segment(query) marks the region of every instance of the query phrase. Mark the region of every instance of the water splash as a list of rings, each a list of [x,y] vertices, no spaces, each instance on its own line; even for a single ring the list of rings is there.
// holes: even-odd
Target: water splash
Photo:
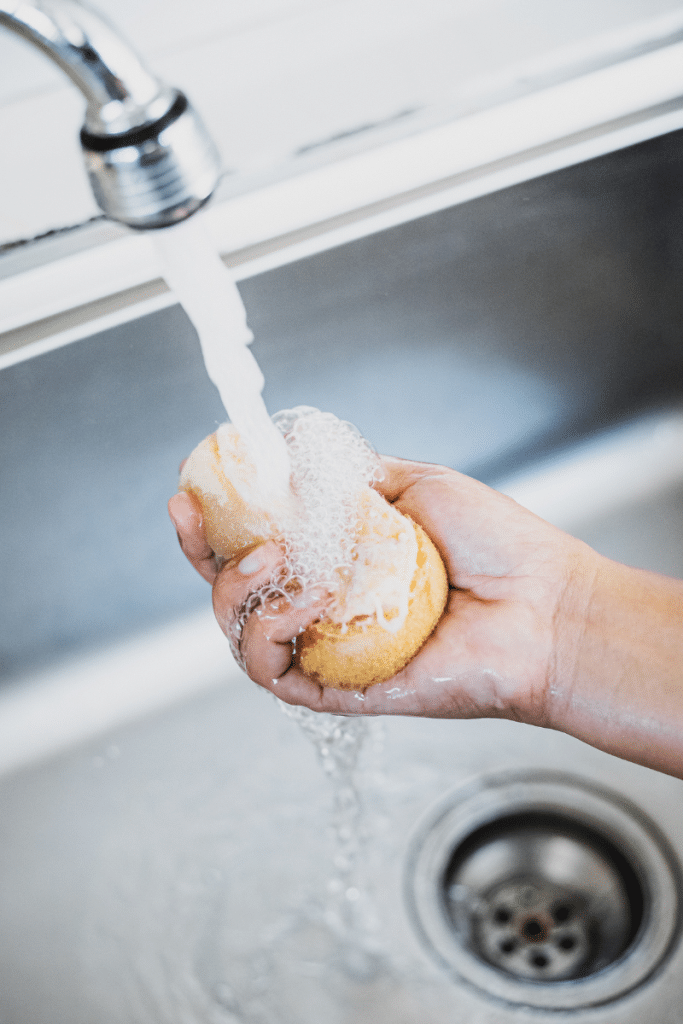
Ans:
[[[376,939],[374,914],[370,898],[359,876],[359,863],[369,838],[363,813],[363,806],[356,778],[359,758],[368,734],[368,725],[365,719],[315,713],[303,707],[293,707],[278,701],[284,714],[295,722],[314,747],[320,764],[331,786],[332,805],[330,822],[333,840],[330,875],[327,882],[324,915],[324,923],[338,942],[340,963],[350,976],[360,978],[371,976],[380,968],[381,952]]]
[[[307,405],[277,413],[272,420],[284,437],[290,458],[292,491],[298,502],[297,521],[287,526],[282,539],[284,561],[273,579],[247,597],[230,625],[228,636],[234,658],[244,668],[240,650],[241,631],[254,611],[294,592],[301,598],[304,593],[310,601],[322,596],[332,602],[354,570],[359,509],[359,494],[381,476],[381,465],[377,454],[352,424]]]
[[[381,837],[373,813],[366,805],[364,797],[374,784],[378,797],[389,782],[382,767],[370,769],[363,755],[372,741],[372,754],[382,760],[385,728],[383,720],[315,713],[303,707],[293,707],[275,699],[282,713],[294,722],[314,748],[319,763],[331,787],[330,829],[332,840],[327,881],[323,888],[282,915],[262,934],[249,985],[242,992],[240,1024],[298,1024],[323,1020],[328,1024],[435,1024],[446,1019],[440,989],[431,967],[393,950],[375,906],[372,887],[365,881],[363,868]]]

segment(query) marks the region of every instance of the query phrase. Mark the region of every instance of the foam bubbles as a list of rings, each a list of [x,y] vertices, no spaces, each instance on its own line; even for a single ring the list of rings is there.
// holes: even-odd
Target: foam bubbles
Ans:
[[[307,599],[327,597],[332,601],[352,571],[355,541],[359,525],[358,512],[360,495],[366,487],[381,478],[380,462],[376,453],[353,425],[312,407],[301,406],[275,414],[273,421],[285,439],[291,466],[291,487],[299,505],[296,521],[286,526],[280,539],[284,553],[284,562],[275,578],[248,598],[237,616],[230,633],[230,640],[234,657],[244,667],[239,647],[243,627],[252,612],[270,602],[297,593]]]
[[[291,462],[291,486],[300,503],[301,511],[295,524],[284,537],[285,555],[289,576],[305,589],[323,587],[333,591],[339,588],[340,574],[351,570],[358,519],[359,493],[380,476],[380,464],[376,454],[353,425],[311,407],[299,407],[274,415],[273,420],[285,436]]]

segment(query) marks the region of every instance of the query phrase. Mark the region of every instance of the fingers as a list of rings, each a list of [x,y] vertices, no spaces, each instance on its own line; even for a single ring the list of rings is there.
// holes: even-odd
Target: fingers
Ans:
[[[298,606],[295,601],[284,598],[266,603],[249,617],[239,639],[240,654],[248,676],[289,703],[305,705],[320,710],[337,710],[335,695],[349,697],[335,690],[329,700],[330,691],[325,691],[321,700],[321,688],[293,667],[293,641],[306,627],[319,618],[328,597],[324,595],[310,605]],[[215,615],[223,632],[234,641],[236,617],[249,596],[271,582],[282,559],[282,551],[276,543],[268,542],[217,570],[214,554],[204,538],[202,513],[195,498],[182,491],[169,500],[169,514],[176,527],[182,550],[199,573],[213,585],[213,602]]]
[[[498,494],[484,484],[455,470],[436,464],[413,462],[389,456],[381,456],[383,478],[375,484],[376,489],[389,501],[396,504],[399,509],[415,507],[430,506],[438,494],[449,493],[452,504],[455,497],[460,501],[464,498],[480,503],[485,495]]]
[[[265,687],[276,696],[290,705],[306,707],[313,711],[348,716],[356,716],[368,714],[381,714],[381,711],[370,711],[366,706],[364,693],[356,691],[344,691],[319,685],[306,678],[297,668],[290,668],[283,676],[272,680],[271,684]]]
[[[279,680],[292,670],[295,639],[313,622],[320,618],[323,609],[320,604],[299,608],[292,606],[285,597],[259,609],[251,616],[244,628],[240,645],[240,651],[248,675],[260,685],[272,690]],[[295,675],[304,678],[297,670],[293,670],[294,674],[288,683],[292,684]],[[320,689],[314,684],[310,684],[313,693]]]
[[[406,461],[392,457],[382,457],[382,466],[384,473],[383,479],[376,484],[377,490],[400,511],[407,514],[418,523],[433,537],[434,519],[438,521],[449,514],[455,491],[461,479],[466,480],[454,471],[439,465]]]
[[[198,504],[192,496],[185,492],[178,492],[170,499],[168,505],[169,514],[175,526],[181,548],[188,559],[194,567],[209,583],[213,583],[217,574],[216,563],[214,553],[205,539],[202,513]]]
[[[238,645],[241,663],[251,679],[288,703],[306,706],[314,710],[363,712],[353,695],[325,690],[304,676],[293,664],[295,640],[306,628],[320,618],[328,601],[328,594],[318,594],[314,601],[309,594],[298,598],[281,595],[265,601],[251,613],[241,630],[236,629],[236,619],[249,596],[272,581],[282,560],[282,551],[275,542],[266,542],[240,561],[225,565],[216,578],[213,590],[214,612],[223,632]]]
[[[236,616],[249,596],[270,582],[278,565],[282,560],[282,551],[275,542],[269,541],[225,565],[215,577],[213,589],[213,606],[218,623],[225,634],[230,636],[234,626]]]
[[[250,596],[271,583],[283,558],[282,550],[272,540],[255,549],[239,560],[225,566],[215,580],[213,591],[214,613],[223,631],[239,649],[240,660],[248,675],[257,683],[270,688],[275,680],[287,672],[293,662],[293,639],[321,615],[321,604],[302,606],[282,594],[269,600],[266,594],[241,628],[237,621],[241,610]]]
[[[430,464],[409,461],[390,456],[381,456],[382,478],[375,485],[376,489],[391,503],[395,503],[411,485],[428,476],[434,471],[441,468]]]
[[[327,595],[318,595],[317,600],[280,595],[259,605],[250,615],[240,631],[235,622],[240,609],[249,597],[272,580],[282,559],[282,552],[274,542],[268,542],[252,552],[240,562],[228,565],[221,570],[214,584],[214,610],[221,628],[239,649],[240,662],[251,679],[288,703],[304,705],[317,710],[323,710],[320,687],[306,678],[293,664],[295,639],[311,624],[319,619],[328,600]]]

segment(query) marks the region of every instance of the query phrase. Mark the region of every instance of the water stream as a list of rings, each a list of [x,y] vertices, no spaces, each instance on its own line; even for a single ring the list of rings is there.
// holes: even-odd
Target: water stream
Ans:
[[[209,1009],[191,971],[182,987],[186,992],[195,991],[182,1021],[199,1019],[193,1006],[203,1004],[202,1017],[221,1024],[300,1024],[308,1020],[375,1022],[399,999],[402,1008],[406,997],[406,971],[384,951],[372,896],[362,879],[362,865],[373,837],[371,819],[364,809],[358,783],[359,760],[370,731],[378,726],[363,719],[314,713],[304,708],[291,708],[278,701],[284,713],[298,725],[303,735],[313,744],[321,768],[330,783],[331,808],[329,821],[331,849],[326,881],[321,891],[311,893],[287,913],[275,915],[266,933],[260,935],[237,990],[226,983],[214,988]],[[289,490],[290,462],[284,438],[271,419],[262,400],[263,376],[249,348],[252,337],[238,290],[205,231],[200,215],[154,236],[166,278],[198,332],[208,374],[217,387],[230,418],[248,444],[262,487],[270,488],[275,496]],[[163,976],[158,976],[155,988],[165,1002]],[[188,909],[187,922],[194,923],[194,911]],[[176,988],[181,974],[172,979]]]
[[[378,968],[381,955],[374,932],[371,899],[359,876],[359,863],[369,838],[363,803],[356,776],[360,756],[368,734],[368,723],[364,719],[314,713],[303,707],[292,707],[278,702],[286,715],[298,724],[302,732],[314,746],[320,764],[331,786],[331,826],[333,845],[330,867],[331,871],[326,887],[324,922],[337,941],[340,962],[352,977],[372,976]]]
[[[273,424],[261,396],[264,378],[248,346],[253,339],[238,289],[212,244],[199,215],[171,228],[153,235],[165,277],[197,331],[209,377],[216,386],[227,413],[249,447],[262,486],[276,494],[289,489],[290,461],[282,432]],[[282,710],[298,724],[303,734],[314,744],[320,765],[332,786],[331,822],[333,850],[324,900],[305,907],[288,922],[279,922],[261,954],[261,968],[253,972],[254,992],[273,986],[277,948],[303,926],[313,925],[326,931],[330,942],[328,954],[342,970],[359,979],[371,977],[378,970],[380,957],[370,924],[372,915],[367,894],[362,892],[357,876],[358,863],[366,837],[361,826],[362,806],[355,778],[359,755],[368,729],[363,719],[316,714],[304,708],[291,708],[281,703]],[[235,1005],[230,1012],[239,1021]]]
[[[269,416],[261,395],[264,384],[262,372],[249,348],[253,335],[247,325],[246,312],[235,282],[219,256],[198,214],[177,225],[155,233],[153,237],[162,266],[163,275],[197,331],[208,375],[217,388],[222,402],[232,423],[237,427],[257,469],[259,480],[264,491],[271,491],[275,499],[289,493],[290,464],[284,438]]]
[[[249,970],[237,986],[214,989],[214,997],[228,1013],[224,1024],[374,1024],[444,1024],[443,992],[435,981],[432,969],[396,948],[377,907],[377,863],[396,852],[387,850],[381,834],[382,793],[391,784],[383,766],[384,724],[381,720],[320,714],[276,701],[283,713],[294,722],[312,746],[328,783],[329,809],[327,828],[330,838],[325,882],[294,899],[287,910],[274,915],[262,933]],[[305,862],[311,854],[302,849],[301,855]]]

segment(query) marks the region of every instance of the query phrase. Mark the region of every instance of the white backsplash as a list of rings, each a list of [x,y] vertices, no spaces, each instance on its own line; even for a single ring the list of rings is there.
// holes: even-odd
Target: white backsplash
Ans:
[[[211,129],[237,188],[287,165],[298,151],[315,149],[338,136],[351,137],[368,126],[386,124],[390,132],[404,129],[421,118],[447,118],[553,79],[553,73],[573,73],[638,49],[639,42],[683,26],[683,6],[671,0],[572,0],[560,5],[542,0],[188,0],[99,0],[99,5],[161,77],[185,90]],[[83,222],[98,213],[83,172],[77,139],[83,116],[83,98],[48,60],[8,32],[0,34],[0,136],[8,143],[0,170],[3,201],[0,217],[0,244]]]

